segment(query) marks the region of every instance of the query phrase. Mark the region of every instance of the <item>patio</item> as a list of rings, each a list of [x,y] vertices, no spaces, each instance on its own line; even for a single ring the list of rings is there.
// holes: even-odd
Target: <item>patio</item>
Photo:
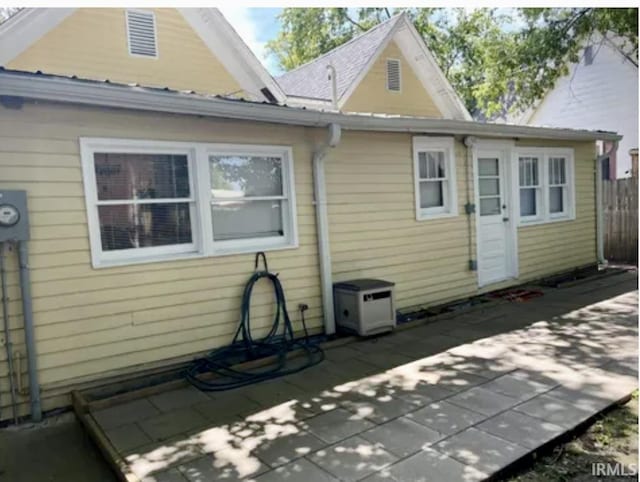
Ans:
[[[124,480],[149,482],[230,480],[285,481],[476,481],[499,475],[512,464],[572,430],[632,392],[637,386],[637,278],[634,272],[587,280],[564,288],[542,288],[544,296],[524,302],[494,302],[454,314],[391,334],[327,349],[325,362],[304,372],[233,391],[204,393],[186,385],[117,403],[117,399],[89,406],[84,421]]]

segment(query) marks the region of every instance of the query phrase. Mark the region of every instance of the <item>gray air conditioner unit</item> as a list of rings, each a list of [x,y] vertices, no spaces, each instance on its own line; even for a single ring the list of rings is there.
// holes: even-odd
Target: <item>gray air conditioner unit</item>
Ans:
[[[335,318],[337,326],[345,330],[355,332],[362,336],[373,335],[393,330],[396,325],[396,317],[394,303],[394,283],[382,280],[372,279],[358,279],[334,284],[334,296]]]

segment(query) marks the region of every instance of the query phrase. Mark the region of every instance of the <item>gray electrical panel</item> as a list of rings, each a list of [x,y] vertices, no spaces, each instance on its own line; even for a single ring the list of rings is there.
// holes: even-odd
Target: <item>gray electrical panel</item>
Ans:
[[[25,241],[29,240],[29,228],[27,204],[27,193],[23,190],[0,190],[0,242],[11,241]]]

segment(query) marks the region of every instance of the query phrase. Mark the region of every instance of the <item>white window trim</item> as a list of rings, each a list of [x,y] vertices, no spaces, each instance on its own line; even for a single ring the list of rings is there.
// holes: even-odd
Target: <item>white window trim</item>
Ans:
[[[385,62],[385,87],[387,91],[394,94],[398,94],[402,93],[403,78],[402,73],[402,64],[401,59],[395,58],[387,58]],[[389,61],[398,62],[398,73],[399,89],[395,90],[389,89],[389,72],[388,63]]]
[[[285,233],[289,232],[284,241],[281,237],[238,240],[230,240],[216,241],[213,236],[213,226],[207,226],[206,231],[211,236],[206,242],[212,246],[212,253],[217,255],[242,253],[280,249],[298,248],[297,218],[295,198],[295,183],[294,178],[292,148],[283,146],[268,146],[221,144],[205,145],[206,157],[206,178],[209,194],[206,207],[210,210],[211,201],[210,192],[211,188],[208,184],[210,179],[210,167],[209,156],[219,154],[278,156],[282,158],[282,171],[283,195],[289,207],[287,215],[283,215],[283,226]],[[213,222],[211,213],[206,218]]]
[[[125,10],[125,24],[127,40],[127,47],[128,53],[131,57],[151,59],[159,59],[159,42],[157,30],[157,20],[154,11],[149,10],[137,9],[133,8],[129,8]],[[131,42],[129,24],[129,12],[136,12],[152,16],[153,20],[154,31],[155,49],[155,56],[143,55],[132,53],[131,48]]]
[[[293,154],[291,147],[278,145],[255,145],[177,142],[128,139],[96,138],[80,138],[81,159],[91,252],[92,266],[98,268],[184,259],[289,249],[299,248]],[[192,229],[192,242],[187,245],[174,245],[105,252],[102,247],[98,209],[97,188],[94,165],[95,152],[175,154],[184,154],[188,156],[190,191],[193,202],[191,211]],[[288,201],[288,211],[283,217],[286,237],[262,238],[246,240],[228,240],[215,242],[213,238],[213,221],[210,207],[211,197],[209,155],[218,153],[257,154],[282,157],[283,163],[283,189]]]
[[[527,226],[575,220],[576,201],[575,194],[575,157],[573,148],[528,147],[526,148],[515,148],[514,153],[514,168],[513,197],[516,205],[515,210],[518,217],[518,226]],[[537,215],[524,217],[520,215],[520,193],[519,170],[519,157],[536,157],[540,158],[539,167],[539,196],[537,196]],[[565,168],[567,199],[564,213],[550,213],[549,190],[549,157],[563,157],[567,160]]]
[[[413,144],[414,196],[415,198],[416,220],[420,221],[458,216],[458,203],[456,173],[456,162],[454,144],[454,138],[450,137],[413,137]],[[445,173],[447,177],[448,188],[445,203],[445,207],[427,208],[421,208],[420,203],[420,184],[419,153],[426,151],[443,151],[445,160]]]

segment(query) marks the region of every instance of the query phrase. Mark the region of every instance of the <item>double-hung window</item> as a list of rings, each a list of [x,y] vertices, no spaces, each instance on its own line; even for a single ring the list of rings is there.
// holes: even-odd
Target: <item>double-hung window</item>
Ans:
[[[265,249],[271,247],[289,246],[295,243],[294,203],[292,201],[292,185],[293,185],[290,150],[279,148],[259,148],[249,149],[241,147],[229,148],[220,147],[209,151],[209,162],[213,245],[218,252]]]
[[[279,146],[235,146],[212,144],[104,139],[81,139],[83,170],[93,265],[97,267],[122,264],[296,247],[297,239],[291,149]]]
[[[555,218],[567,216],[568,212],[568,197],[569,192],[567,178],[567,157],[551,156],[548,159],[549,199],[549,213],[550,217]]]
[[[413,139],[414,161],[415,194],[416,202],[416,218],[420,220],[457,215],[457,199],[455,175],[454,143],[453,138],[417,137]]]
[[[526,155],[524,156],[519,156],[518,162],[519,168],[519,181],[520,217],[522,221],[539,219],[540,211],[540,200],[541,194],[540,177],[540,170],[541,158],[535,155]]]
[[[518,166],[519,212],[521,224],[548,222],[559,220],[574,219],[575,203],[573,191],[573,151],[569,149],[543,148],[521,150],[517,156]]]

